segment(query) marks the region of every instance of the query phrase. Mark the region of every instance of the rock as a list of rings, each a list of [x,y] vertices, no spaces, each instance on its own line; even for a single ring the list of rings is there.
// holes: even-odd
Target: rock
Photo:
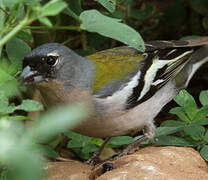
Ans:
[[[83,163],[77,161],[71,160],[72,161],[64,162],[51,162],[47,164],[45,168],[46,172],[47,180],[89,180],[89,178],[91,171],[92,167]]]
[[[116,169],[105,173],[96,178],[96,180],[109,180],[113,179],[118,180],[178,180],[208,180],[208,167],[206,163],[202,158],[198,152],[191,148],[183,147],[148,147],[140,150],[134,154],[122,157],[115,161],[114,162]]]
[[[183,147],[169,147],[146,147],[131,155],[125,156],[118,159],[112,162],[116,168],[111,170],[104,173],[102,166],[99,166],[93,169],[92,167],[77,161],[61,162],[49,163],[47,166],[47,171],[48,176],[47,180],[208,180],[208,166],[198,152],[191,148]]]

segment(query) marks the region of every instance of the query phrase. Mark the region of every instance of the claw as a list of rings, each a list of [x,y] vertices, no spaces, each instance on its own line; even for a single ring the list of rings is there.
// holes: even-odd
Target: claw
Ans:
[[[113,163],[107,162],[103,164],[102,165],[103,169],[103,173],[107,173],[105,172],[110,171],[116,168],[116,167]]]

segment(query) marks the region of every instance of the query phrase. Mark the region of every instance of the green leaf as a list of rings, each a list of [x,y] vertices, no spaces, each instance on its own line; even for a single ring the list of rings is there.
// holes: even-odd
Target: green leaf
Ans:
[[[19,4],[17,11],[15,15],[15,18],[18,20],[22,20],[23,19],[25,15],[25,11],[24,4],[19,5],[21,4]]]
[[[84,147],[88,144],[89,144],[92,138],[87,136],[82,136],[84,135],[79,134],[69,131],[68,130],[67,136],[73,140],[70,140],[67,146],[69,148],[79,148]]]
[[[8,98],[9,97],[6,97],[4,93],[0,91],[0,114],[3,113],[5,113],[7,111],[9,103]]]
[[[64,133],[65,135],[71,139],[81,139],[81,137],[82,135],[68,130],[65,132]]]
[[[208,118],[203,118],[199,120],[193,122],[194,124],[203,125],[208,125]]]
[[[197,141],[202,139],[204,135],[205,131],[205,128],[203,126],[197,125],[190,125],[185,127],[184,126],[184,130],[185,134],[189,136],[193,139]]]
[[[9,173],[9,179],[22,180],[40,180],[42,177],[42,170],[43,164],[41,160],[42,156],[41,157],[37,150],[38,149],[30,149],[25,146],[27,145],[22,144],[20,140],[20,145],[18,145],[14,146],[15,150],[16,151],[12,151],[8,152],[9,156],[8,158],[9,160],[9,165],[8,169]]]
[[[80,123],[80,121],[87,117],[88,112],[84,106],[82,105],[66,105],[62,107],[51,108],[45,115],[42,115],[40,120],[36,127],[33,128],[31,134],[42,142],[46,141],[52,137],[53,137],[59,134],[59,133],[67,131],[69,128],[73,128],[77,123]]]
[[[2,30],[3,30],[5,26],[6,16],[5,12],[3,11],[6,7],[5,6],[4,2],[1,0],[0,3],[0,5],[3,10],[1,10],[0,11],[0,31],[2,34]]]
[[[55,150],[50,147],[46,145],[38,145],[39,148],[42,152],[44,156],[51,158],[58,158],[59,156],[59,155]]]
[[[74,150],[78,156],[82,159],[85,159],[86,160],[90,158],[91,156],[91,154],[89,153],[83,153],[81,148],[77,149],[74,149]]]
[[[186,113],[189,117],[192,121],[194,118],[194,117],[198,111],[198,109],[194,99],[191,95],[190,97],[191,97],[184,108]]]
[[[184,139],[179,137],[173,136],[159,136],[161,137],[154,138],[152,141],[153,143],[161,145],[177,146],[193,146],[193,144],[191,142],[187,141]]]
[[[88,10],[81,13],[80,18],[82,20],[81,29],[86,30],[90,32],[96,32],[104,36],[112,38],[122,42],[141,51],[144,51],[145,47],[144,46],[144,42],[141,37],[139,33],[138,33],[133,29],[125,24],[120,23],[119,19],[112,18],[102,15],[99,11],[95,10]]]
[[[185,90],[181,90],[178,95],[174,98],[174,101],[179,105],[183,107],[186,105],[187,98],[188,100],[190,98],[190,95],[192,99],[193,97]]]
[[[80,22],[80,20],[79,16],[68,7],[64,9],[63,13],[68,14],[66,15],[70,16],[79,22]]]
[[[14,78],[14,74],[16,74],[17,70],[17,68],[13,65],[8,66],[4,63],[4,59],[1,64],[0,62],[0,91],[3,92],[6,97],[17,96],[19,95],[19,84],[17,80],[17,79]]]
[[[172,120],[167,120],[163,122],[162,122],[160,126],[165,127],[175,127],[184,126],[188,123],[182,121]]]
[[[9,74],[8,73],[8,67],[5,68],[1,63],[0,66],[1,64],[0,69],[0,83],[2,83],[6,82],[10,80],[13,80],[15,78],[13,77]],[[1,91],[3,90],[1,89],[0,89]]]
[[[33,12],[36,17],[39,17],[40,15],[40,13],[42,5],[41,6],[40,2],[36,2],[34,1],[33,3],[33,1],[29,3],[29,6]]]
[[[9,105],[7,109],[7,114],[13,113],[16,109],[16,107],[14,103],[13,103]]]
[[[193,119],[193,122],[200,121],[198,120],[203,119],[207,117],[208,115],[208,105],[207,105],[205,106],[204,106],[198,110],[198,111],[195,115]]]
[[[188,36],[185,36],[180,39],[181,40],[188,40],[200,38],[200,36],[192,35]]]
[[[36,2],[40,2],[42,0],[19,0],[25,3],[31,3]]]
[[[38,20],[43,24],[49,27],[52,27],[53,25],[50,20],[46,17],[39,17]]]
[[[58,14],[64,9],[68,6],[67,5],[64,1],[58,0],[51,0],[53,1],[49,1],[46,5],[42,7],[40,14],[40,17],[49,16],[54,16]]]
[[[180,91],[178,95],[174,97],[174,100],[179,106],[184,107],[185,106],[184,95],[185,94],[181,93],[183,91]]]
[[[208,161],[208,146],[207,145],[203,147],[200,151],[201,156],[207,161]]]
[[[84,146],[82,150],[83,153],[93,153],[95,152],[100,148],[94,144],[89,144],[85,146]]]
[[[208,142],[208,130],[207,130],[203,138],[203,139],[207,144]]]
[[[156,137],[172,134],[183,130],[184,127],[180,127],[182,126],[178,127],[158,127],[156,130],[156,136],[155,134]]]
[[[102,145],[104,141],[101,139],[91,139],[90,143],[93,144],[98,145],[96,146],[101,146]]]
[[[5,79],[5,82],[0,82],[0,91],[4,92],[5,96],[7,97],[18,96],[19,94],[18,86],[19,84],[16,79]],[[2,75],[1,68],[0,70],[0,79],[2,78],[1,75]],[[8,77],[4,77],[6,78],[10,78],[12,76],[6,76]]]
[[[8,116],[7,119],[12,120],[28,120],[32,121],[33,120],[25,116]]]
[[[22,65],[22,61],[25,55],[29,53],[31,50],[31,48],[22,40],[16,37],[12,38],[6,45],[6,51],[9,58],[11,62],[15,64],[19,67],[23,66]]]
[[[73,139],[69,141],[67,145],[68,148],[82,148],[83,146],[83,145],[80,141],[79,139]]]
[[[189,118],[192,120],[195,115],[196,114],[198,110],[197,105],[194,99],[186,90],[182,90],[174,99],[180,106],[184,107],[184,109]]]
[[[29,32],[25,31],[23,31],[23,30],[19,32],[16,36],[17,38],[28,41],[32,41],[33,37],[32,36]]]
[[[132,143],[133,141],[134,143],[134,138],[129,136],[119,136],[117,137],[112,137],[108,143],[109,144],[115,145],[119,146]]]
[[[15,4],[20,3],[20,0],[8,0],[10,1],[6,0],[2,0],[3,4],[10,9],[12,9]]]
[[[113,13],[115,11],[116,7],[116,0],[95,0],[97,1],[110,12]]]
[[[184,108],[182,107],[174,107],[176,108],[172,108],[170,111],[171,114],[173,114],[177,115],[180,119],[181,120],[185,122],[188,122],[189,124],[190,120],[186,115],[184,111]]]
[[[204,91],[201,91],[200,94],[199,98],[201,103],[203,106],[208,105],[208,90]]]
[[[17,66],[15,64],[11,64],[8,59],[6,59],[2,58],[0,64],[0,71],[4,71],[6,76],[8,77],[5,78],[4,76],[2,80],[0,77],[1,80],[0,81],[10,80],[14,79],[14,76],[17,75],[18,71]]]
[[[81,143],[89,143],[90,142],[92,138],[87,136],[82,135],[68,130],[68,131],[65,132],[65,135],[71,139],[75,140],[74,139],[81,141],[79,142]]]
[[[81,1],[77,0],[70,0],[69,5],[70,9],[77,15],[80,15],[81,13],[82,11],[83,13],[83,10],[81,6],[82,6]]]
[[[21,104],[15,107],[17,108],[14,109],[19,110],[23,110],[28,112],[32,111],[36,111],[43,110],[43,108],[42,104],[39,103],[39,102],[32,100],[23,100]]]

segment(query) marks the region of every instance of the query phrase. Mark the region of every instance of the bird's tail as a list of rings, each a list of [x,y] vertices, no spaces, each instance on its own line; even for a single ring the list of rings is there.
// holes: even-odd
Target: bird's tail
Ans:
[[[204,63],[208,62],[208,45],[204,46],[202,46],[202,47],[195,51],[195,53],[191,56],[189,61],[175,78],[174,81],[175,79],[176,86],[180,89],[186,88],[188,85],[191,79],[195,73]],[[182,77],[184,78],[181,78]]]

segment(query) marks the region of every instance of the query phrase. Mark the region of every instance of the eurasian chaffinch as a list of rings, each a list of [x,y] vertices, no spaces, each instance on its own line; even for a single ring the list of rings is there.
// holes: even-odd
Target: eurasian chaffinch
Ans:
[[[85,58],[80,56],[67,47],[57,43],[48,43],[40,46],[35,49],[24,58],[23,65],[23,70],[21,76],[21,81],[26,85],[34,85],[40,92],[44,105],[47,107],[55,106],[59,104],[79,102],[85,103],[90,112],[90,116],[75,127],[74,131],[85,135],[97,138],[107,138],[106,143],[111,137],[116,136],[134,134],[145,128],[144,136],[140,139],[131,144],[123,151],[122,155],[129,153],[132,149],[136,149],[139,143],[144,140],[153,138],[155,134],[154,118],[168,102],[172,100],[178,93],[182,89],[186,88],[190,80],[198,68],[208,60],[208,37],[201,38],[192,40],[170,41],[152,41],[145,44],[146,48],[145,52],[141,52],[130,47],[120,47],[98,52]]]

